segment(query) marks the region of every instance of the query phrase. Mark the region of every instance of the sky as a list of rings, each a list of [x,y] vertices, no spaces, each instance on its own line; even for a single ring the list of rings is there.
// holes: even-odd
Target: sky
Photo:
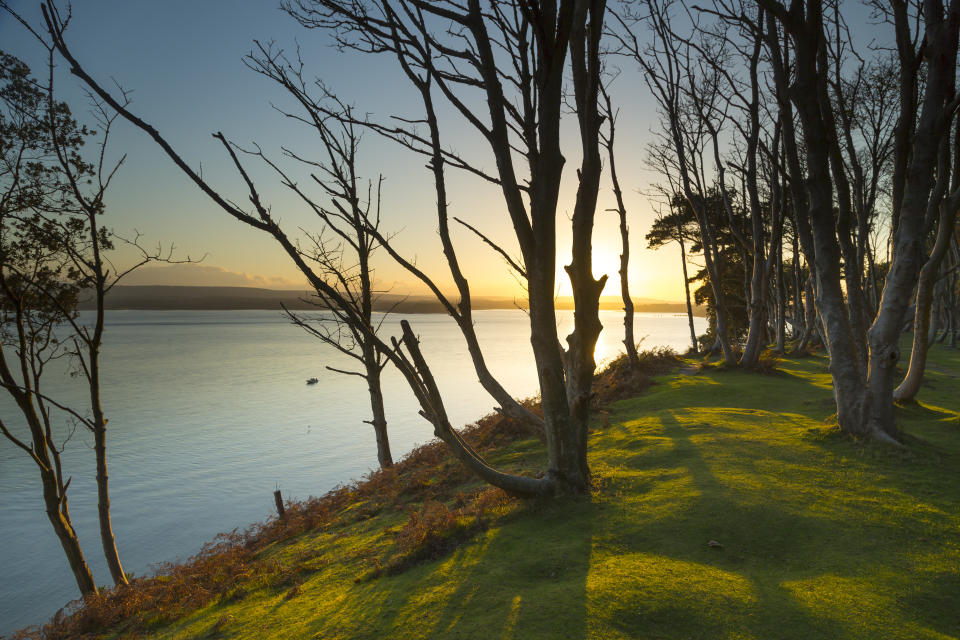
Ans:
[[[109,87],[114,80],[130,92],[133,112],[157,128],[187,162],[234,202],[247,203],[246,192],[212,132],[220,131],[243,147],[257,142],[271,158],[278,159],[283,145],[307,156],[320,152],[318,140],[306,126],[286,119],[270,105],[285,105],[282,89],[246,68],[241,60],[257,39],[290,51],[300,45],[306,65],[306,76],[319,78],[359,112],[386,121],[390,116],[419,117],[419,99],[392,57],[344,53],[332,47],[326,33],[304,29],[278,9],[277,0],[164,0],[86,0],[75,3],[66,39],[75,56],[94,77]],[[198,284],[301,288],[305,281],[272,238],[229,217],[188,180],[147,136],[121,120],[112,134],[110,150],[114,157],[127,156],[108,198],[107,223],[122,237],[138,234],[146,245],[176,246],[174,256],[202,260],[201,269],[152,267],[130,277],[128,284]],[[647,251],[644,236],[655,218],[654,207],[645,195],[656,176],[643,167],[645,148],[656,120],[655,107],[637,70],[625,62],[611,92],[621,111],[617,131],[617,167],[626,202],[631,235],[630,287],[633,297],[681,301],[684,292],[677,245]],[[368,132],[360,146],[361,171],[369,180],[384,175],[382,230],[395,234],[395,247],[446,288],[451,285],[437,233],[433,183],[422,157]],[[499,189],[472,176],[448,171],[450,213],[466,220],[516,256],[519,252]],[[503,260],[466,230],[455,228],[452,236],[474,295],[523,296],[523,292]],[[609,175],[604,171],[594,237],[594,274],[610,276],[604,295],[619,295],[619,235]],[[274,215],[289,232],[318,230],[318,222],[270,173],[253,168],[258,184]],[[575,170],[580,161],[572,115],[565,126],[564,147],[567,161],[558,214],[558,266],[569,262],[569,220],[575,195]],[[448,108],[440,113],[444,142],[491,172],[495,168],[489,151],[458,115]],[[0,47],[38,69],[44,60],[38,43],[7,15],[0,14]],[[375,262],[377,282],[399,293],[423,292],[411,277],[382,253]],[[86,102],[78,82],[61,65],[57,87],[79,116],[86,114]],[[10,5],[34,24],[40,24],[38,0],[13,0]],[[558,268],[558,295],[570,295],[566,274]]]

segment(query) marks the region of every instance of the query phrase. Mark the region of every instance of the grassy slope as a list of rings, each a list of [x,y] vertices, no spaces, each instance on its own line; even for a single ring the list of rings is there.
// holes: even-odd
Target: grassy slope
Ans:
[[[919,404],[899,411],[911,444],[902,451],[839,437],[825,423],[832,406],[824,359],[785,360],[777,376],[712,370],[696,376],[666,375],[642,395],[613,405],[607,425],[592,436],[591,461],[598,487],[591,497],[558,504],[524,505],[503,516],[451,554],[393,575],[356,582],[379,557],[386,557],[406,514],[394,511],[306,535],[267,551],[271,559],[300,569],[298,589],[266,587],[229,602],[215,604],[155,633],[160,638],[894,638],[960,638],[960,384],[960,354],[934,347],[930,375]],[[526,441],[504,455],[500,463],[538,456],[539,443]]]

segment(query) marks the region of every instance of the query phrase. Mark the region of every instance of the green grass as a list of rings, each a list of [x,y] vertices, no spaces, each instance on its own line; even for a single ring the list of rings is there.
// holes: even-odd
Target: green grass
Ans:
[[[775,375],[709,370],[697,375],[666,375],[639,397],[616,403],[591,438],[590,459],[597,486],[591,496],[559,502],[517,505],[449,554],[390,575],[356,581],[391,552],[395,533],[408,517],[403,511],[385,510],[368,519],[354,519],[265,550],[265,558],[293,568],[296,579],[226,599],[148,634],[157,638],[469,638],[498,639],[570,638],[795,639],[826,638],[903,639],[960,638],[960,352],[933,347],[928,379],[916,403],[897,410],[909,444],[902,448],[851,440],[838,434],[828,418],[833,410],[824,358],[785,359]],[[534,464],[541,451],[537,441],[523,441],[499,456],[500,463]]]

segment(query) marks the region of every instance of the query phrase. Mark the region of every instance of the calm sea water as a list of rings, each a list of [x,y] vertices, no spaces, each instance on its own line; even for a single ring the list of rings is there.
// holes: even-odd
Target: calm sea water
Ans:
[[[187,558],[218,533],[264,519],[273,511],[273,490],[279,486],[286,498],[300,499],[321,494],[338,484],[357,478],[377,464],[372,429],[362,421],[369,418],[364,381],[326,371],[324,365],[343,366],[351,364],[272,311],[153,312],[110,311],[104,351],[104,400],[109,420],[108,446],[114,526],[120,555],[127,571],[147,575],[155,563]],[[78,594],[63,553],[44,513],[37,470],[25,454],[0,438],[0,634],[43,621]],[[441,386],[452,422],[461,426],[490,412],[494,403],[478,384],[457,327],[446,315],[407,315]],[[477,330],[491,370],[516,397],[528,397],[537,391],[526,316],[517,310],[476,311]],[[98,583],[110,583],[99,545],[91,437],[78,429],[66,446],[63,465],[73,479],[69,491],[72,517]],[[431,427],[417,415],[415,402],[401,377],[388,368],[383,382],[394,458],[433,437]],[[666,345],[685,351],[690,341],[685,315],[637,314],[636,336],[648,336],[643,346]],[[598,361],[609,359],[621,350],[622,320],[619,312],[600,312],[605,328],[597,348]],[[62,372],[50,372],[46,391],[83,407],[83,389]],[[0,396],[0,415],[10,424],[21,425],[11,400]],[[572,325],[571,313],[560,314],[562,337]],[[399,318],[390,318],[384,330],[399,332]],[[705,330],[703,318],[696,318],[698,334]],[[320,384],[306,386],[309,377],[320,378]]]

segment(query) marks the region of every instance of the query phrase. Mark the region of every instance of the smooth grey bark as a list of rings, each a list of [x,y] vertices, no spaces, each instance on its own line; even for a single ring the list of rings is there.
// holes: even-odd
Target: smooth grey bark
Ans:
[[[890,269],[886,279],[876,319],[869,330],[870,358],[867,380],[867,392],[871,408],[870,429],[875,433],[883,433],[893,439],[898,433],[893,414],[893,401],[895,366],[899,358],[898,340],[910,298],[918,277],[923,253],[924,221],[932,195],[941,139],[948,136],[954,113],[948,105],[953,99],[957,59],[958,23],[960,19],[960,6],[953,1],[945,14],[940,0],[925,0],[923,4],[923,21],[925,30],[927,70],[923,99],[911,141],[911,150],[904,177],[902,198],[894,234],[894,246]],[[909,29],[905,10],[896,14],[898,30]],[[901,119],[913,118],[913,109],[907,113],[901,113]],[[900,0],[895,0],[894,7],[901,6]],[[911,53],[913,44],[905,43]]]
[[[817,44],[817,58],[818,76],[816,85],[817,97],[820,103],[820,126],[827,137],[820,142],[826,144],[835,195],[836,213],[835,231],[843,260],[844,292],[850,327],[850,334],[858,359],[858,369],[866,370],[868,353],[865,336],[869,321],[867,317],[862,286],[862,275],[863,271],[854,237],[857,226],[854,216],[850,182],[847,176],[847,166],[842,151],[841,140],[836,121],[834,102],[837,96],[829,93],[829,60],[827,40],[822,24],[824,18],[821,14],[820,39]],[[818,7],[817,12],[822,11],[822,7]]]
[[[818,64],[824,45],[821,6],[818,0],[812,0],[802,5],[798,2],[793,3],[789,12],[779,2],[761,0],[761,4],[787,29],[794,45],[794,82],[787,89],[785,73],[775,74],[782,92],[788,91],[800,119],[806,144],[807,166],[806,184],[808,217],[811,231],[813,256],[808,255],[808,262],[815,266],[817,309],[822,322],[831,358],[830,365],[837,405],[838,422],[845,430],[863,432],[865,401],[863,395],[864,373],[859,366],[860,359],[841,287],[840,251],[833,213],[833,185],[830,172],[831,167],[829,130],[821,111],[821,78]],[[772,20],[768,20],[768,42],[779,41]],[[798,218],[805,217],[803,212],[798,212]]]
[[[850,221],[842,202],[836,226],[831,211],[834,179],[842,197],[845,183],[837,156],[839,145],[823,83],[827,75],[822,10],[819,0],[793,2],[789,10],[775,0],[760,0],[789,32],[796,51],[791,95],[803,125],[807,151],[809,211],[816,256],[818,309],[828,341],[840,425],[843,430],[892,441],[897,435],[893,417],[893,370],[898,359],[897,338],[918,272],[923,218],[933,184],[939,138],[950,130],[945,100],[951,95],[956,62],[957,6],[951,5],[945,17],[939,0],[928,0],[923,6],[928,72],[922,109],[918,118],[906,89],[915,80],[911,77],[903,87],[899,131],[912,130],[908,148],[901,145],[895,153],[894,190],[894,249],[878,312],[869,332],[869,361],[864,372],[857,334],[859,311],[856,289],[851,291],[852,305],[846,310],[840,281],[839,258],[842,245],[849,255]],[[892,4],[901,68],[911,69],[913,50],[906,4],[897,0]],[[903,162],[902,188],[897,185],[898,165]]]
[[[919,391],[925,369],[927,353],[932,340],[928,334],[935,334],[936,324],[931,317],[931,310],[936,277],[941,263],[953,237],[959,203],[953,198],[948,198],[939,204],[939,222],[935,246],[921,269],[917,286],[912,347],[908,370],[904,378],[894,391],[893,400],[900,402],[913,399]]]

